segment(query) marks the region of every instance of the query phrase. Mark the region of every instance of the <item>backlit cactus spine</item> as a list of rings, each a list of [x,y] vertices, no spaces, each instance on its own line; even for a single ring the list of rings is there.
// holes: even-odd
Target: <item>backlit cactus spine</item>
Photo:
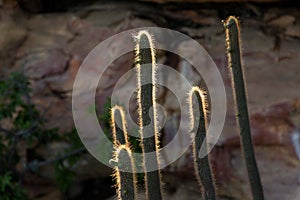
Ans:
[[[260,177],[256,162],[253,146],[250,127],[249,123],[247,103],[246,98],[246,94],[243,75],[242,62],[240,48],[240,35],[239,24],[238,20],[234,16],[230,16],[226,21],[224,25],[226,32],[226,41],[228,54],[229,70],[231,71],[232,79],[232,86],[233,88],[236,107],[236,112],[237,120],[239,127],[243,152],[245,159],[247,169],[251,187],[253,198],[256,200],[263,200],[264,198]]]
[[[113,137],[114,145],[116,146],[120,144],[124,144],[122,145],[128,144],[127,121],[126,123],[125,113],[124,109],[120,106],[116,105],[111,109],[111,126]],[[118,126],[122,125],[121,126],[121,127]]]
[[[118,197],[119,200],[135,200],[137,195],[137,191],[134,160],[132,154],[128,139],[127,128],[125,114],[124,109],[120,106],[114,106],[111,110],[111,124],[113,135],[113,140],[115,149],[113,157],[113,161],[115,164],[113,177],[114,176],[116,180],[116,185]]]
[[[133,158],[130,147],[126,145],[118,145],[114,153],[114,162],[116,162],[116,166],[114,168],[114,173],[113,175],[116,180],[116,184],[118,199],[121,200],[135,200],[137,195],[136,178],[135,174],[135,170]]]
[[[147,31],[139,31],[136,37],[135,60],[137,72],[137,76],[138,90],[137,94],[140,132],[142,143],[142,147],[144,158],[143,165],[144,163],[145,178],[146,196],[148,200],[161,200],[161,180],[159,168],[159,154],[158,156],[159,145],[157,124],[156,105],[156,100],[155,75],[157,66],[156,65],[155,50],[152,37]],[[155,152],[155,156],[151,158],[145,154],[150,152]],[[154,168],[158,169],[153,171],[153,167]]]
[[[202,158],[199,157],[199,154],[201,146],[204,142],[206,137],[206,128],[207,120],[206,116],[207,104],[206,97],[203,91],[198,87],[192,87],[188,95],[188,101],[190,110],[191,126],[191,131],[196,133],[193,142],[194,167],[197,179],[202,187],[202,194],[205,200],[216,200],[214,181],[213,180],[213,175],[211,171],[210,164],[209,154]],[[193,108],[193,104],[199,107],[199,112],[195,112],[198,110]],[[207,152],[207,144],[204,144],[205,152]],[[197,123],[199,125],[196,127]]]

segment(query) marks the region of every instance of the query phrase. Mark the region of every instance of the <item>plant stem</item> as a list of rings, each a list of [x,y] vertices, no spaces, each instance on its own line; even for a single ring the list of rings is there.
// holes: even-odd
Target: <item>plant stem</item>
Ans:
[[[120,106],[115,105],[111,110],[111,125],[113,134],[114,144],[116,146],[119,144],[124,144],[122,145],[128,144],[128,139],[126,118],[125,117],[125,113],[124,109]],[[120,125],[121,127],[121,128],[119,127]]]
[[[159,171],[160,170],[151,171],[149,166],[154,166],[159,170],[159,165],[158,146],[158,134],[156,122],[156,117],[155,96],[155,71],[156,67],[155,58],[155,51],[150,34],[146,31],[140,31],[137,36],[136,53],[137,78],[138,80],[138,101],[139,121],[140,131],[142,142],[142,148],[144,155],[144,164],[145,178],[146,196],[148,200],[161,200],[161,180]],[[145,155],[145,154],[150,152],[155,152],[155,156],[150,158]]]
[[[115,170],[114,176],[116,177],[117,183],[116,188],[117,186],[117,192],[119,200],[132,200],[136,199],[136,184],[135,169],[134,160],[131,151],[130,145],[128,140],[127,125],[124,109],[120,106],[116,105],[111,109],[111,124],[113,135],[113,141],[115,146],[114,159],[113,161],[118,165],[114,168]]]
[[[193,87],[190,92],[189,95],[190,113],[192,121],[191,130],[197,130],[193,143],[194,169],[195,167],[196,176],[199,182],[202,186],[202,194],[205,200],[214,200],[216,199],[214,183],[213,179],[213,175],[211,171],[209,154],[208,154],[202,158],[200,158],[199,154],[201,146],[205,141],[206,135],[206,126],[207,122],[206,113],[206,107],[207,103],[206,98],[203,92],[197,87]],[[193,109],[194,102],[198,106],[199,110]],[[207,153],[207,144],[204,144],[205,150]],[[198,127],[194,126],[198,123]]]
[[[253,146],[249,121],[247,104],[245,87],[244,83],[243,72],[241,61],[240,44],[240,33],[238,20],[234,17],[230,16],[226,21],[225,25],[226,31],[226,39],[228,47],[227,48],[228,52],[229,68],[232,74],[232,86],[234,91],[234,95],[236,107],[236,112],[237,120],[239,127],[241,138],[242,147],[251,187],[252,193],[254,200],[263,200],[264,198],[262,186],[259,173],[256,162],[254,150]]]
[[[128,146],[124,145],[119,145],[116,152],[115,158],[118,164],[118,165],[115,169],[115,174],[114,174],[117,180],[117,188],[118,198],[121,200],[132,200],[136,199],[137,193],[136,180],[134,163],[130,148]],[[122,170],[126,170],[127,171],[122,171]]]

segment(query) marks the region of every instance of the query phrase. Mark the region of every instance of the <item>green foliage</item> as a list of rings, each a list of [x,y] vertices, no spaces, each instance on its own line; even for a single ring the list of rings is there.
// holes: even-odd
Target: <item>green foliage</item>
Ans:
[[[15,113],[16,112],[16,108],[20,106],[26,107],[31,105],[26,105],[24,98],[24,96],[28,94],[30,92],[30,88],[28,87],[29,83],[25,77],[20,74],[16,73],[12,73],[9,78],[5,80],[0,80],[0,109],[1,107],[0,120],[1,120],[8,117],[11,118],[14,112]]]
[[[21,186],[14,181],[12,176],[10,172],[8,172],[3,175],[4,176],[0,176],[0,200],[26,200],[28,199],[25,194],[25,192],[21,187]]]
[[[25,199],[25,193],[21,191],[20,187],[18,184],[20,180],[16,167],[20,160],[20,156],[18,152],[17,146],[22,140],[29,147],[35,142],[44,142],[55,137],[54,131],[43,129],[44,122],[35,108],[34,104],[30,102],[30,97],[29,95],[31,91],[28,80],[21,74],[17,73],[13,73],[6,79],[0,80],[0,173],[2,190],[1,191],[1,198],[16,199]]]
[[[111,107],[112,107],[111,103],[111,99],[109,98],[107,98],[106,101],[103,106],[103,110],[102,112],[98,117],[98,119],[102,126],[104,134],[113,142],[113,140],[110,128],[111,116]]]
[[[74,173],[70,169],[77,161],[82,150],[78,152],[82,147],[81,142],[76,133],[75,129],[60,136],[57,128],[49,129],[45,128],[45,121],[41,113],[37,109],[31,99],[31,91],[30,84],[27,78],[20,73],[13,73],[6,79],[1,79],[0,82],[0,190],[0,199],[10,199],[23,200],[27,199],[25,191],[21,188],[22,178],[22,174],[29,170],[34,173],[41,166],[48,164],[54,164],[55,166],[57,182],[62,191],[66,191],[72,180]],[[35,147],[42,146],[58,140],[62,140],[70,144],[70,147],[63,152],[64,155],[57,155],[57,159],[44,161],[35,160],[29,162],[31,163],[24,163],[24,158],[21,164],[19,145],[21,144],[26,149],[34,150]],[[23,166],[20,172],[20,170],[17,166]]]
[[[74,178],[76,174],[75,173],[72,169],[75,164],[80,160],[82,152],[86,151],[85,150],[81,141],[76,131],[76,129],[73,129],[73,130],[65,134],[64,134],[63,138],[69,145],[69,147],[64,151],[62,155],[57,155],[58,161],[54,163],[55,167],[55,176],[57,183],[58,186],[62,192],[66,192],[69,187],[73,182]]]
[[[66,192],[69,187],[72,183],[75,175],[75,172],[69,169],[63,161],[60,161],[55,163],[55,176],[57,183],[59,187],[62,192]]]

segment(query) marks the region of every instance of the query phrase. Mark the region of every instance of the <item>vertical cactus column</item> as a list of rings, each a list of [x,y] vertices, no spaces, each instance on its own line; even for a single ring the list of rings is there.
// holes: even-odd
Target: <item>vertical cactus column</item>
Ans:
[[[249,122],[247,105],[245,87],[244,82],[243,71],[241,62],[240,43],[240,33],[238,20],[234,17],[230,16],[225,23],[226,35],[226,39],[228,54],[229,68],[231,72],[232,78],[232,84],[233,88],[236,107],[236,114],[240,132],[241,138],[241,142],[244,155],[249,178],[253,197],[256,200],[260,200],[264,199],[263,191],[262,187],[259,173],[256,162],[253,146]]]
[[[197,132],[193,141],[193,146],[194,166],[197,178],[202,187],[202,194],[205,200],[214,200],[216,199],[214,183],[213,179],[213,175],[211,171],[210,164],[209,154],[202,158],[199,157],[199,154],[201,146],[205,140],[206,136],[206,128],[207,120],[206,115],[207,103],[205,94],[197,87],[192,87],[189,93],[188,99],[190,110],[191,126],[191,130]],[[197,105],[199,109],[199,113],[195,111],[198,110],[193,108],[193,104]],[[199,127],[195,127],[197,123]],[[208,147],[206,143],[204,147]]]
[[[117,145],[114,157],[114,161],[116,162],[116,167],[114,168],[115,172],[114,171],[114,176],[116,180],[117,193],[118,197],[119,200],[135,200],[137,195],[136,178],[135,174],[135,170],[133,158],[131,154],[131,149],[126,145]]]
[[[146,190],[146,196],[148,200],[161,200],[161,181],[160,174],[159,170],[149,171],[150,166],[154,167],[158,169],[159,164],[158,151],[158,134],[156,120],[156,115],[155,78],[156,67],[155,54],[155,50],[151,35],[146,31],[140,31],[136,37],[136,64],[137,72],[138,92],[137,96],[138,100],[138,105],[139,121],[140,133],[142,141],[142,147],[143,153],[155,152],[155,157],[150,158],[144,155],[145,184]]]
[[[136,183],[135,168],[134,161],[129,144],[128,138],[126,121],[124,109],[120,106],[114,106],[111,110],[111,124],[115,149],[113,161],[115,164],[114,171],[114,176],[116,179],[116,183],[118,198],[121,200],[132,200],[136,199],[137,190]]]

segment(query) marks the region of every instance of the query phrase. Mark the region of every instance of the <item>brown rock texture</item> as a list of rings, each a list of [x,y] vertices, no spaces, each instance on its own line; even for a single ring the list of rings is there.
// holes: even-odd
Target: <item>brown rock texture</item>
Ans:
[[[217,3],[221,3],[238,2],[256,2],[261,3],[272,2],[289,1],[287,0],[185,0],[187,1],[179,0],[142,0],[140,1],[154,2],[159,3],[176,2],[181,2],[198,3],[210,3],[212,2]]]
[[[204,0],[190,0],[193,4],[180,4],[180,8],[175,5],[155,3],[180,2],[176,0],[149,0],[155,4],[133,3],[99,3],[88,5],[63,13],[28,14],[18,11],[14,17],[0,17],[0,74],[6,76],[13,70],[23,70],[31,83],[33,90],[32,99],[40,110],[49,109],[45,115],[48,127],[59,127],[61,133],[74,127],[71,99],[74,80],[82,63],[91,50],[107,38],[122,31],[138,27],[153,26],[165,27],[179,31],[192,37],[208,52],[216,64],[222,76],[226,88],[227,100],[227,112],[225,126],[219,139],[211,154],[220,199],[251,199],[247,177],[240,146],[240,139],[237,131],[225,47],[225,35],[221,20],[225,19],[230,14],[239,15],[241,23],[242,52],[245,74],[248,103],[251,120],[251,125],[258,165],[261,175],[266,199],[285,199],[294,200],[299,199],[300,162],[297,157],[291,138],[300,127],[300,94],[299,90],[300,78],[300,15],[298,9],[293,7],[281,7],[274,3],[269,7],[250,3],[236,4],[234,10],[230,5],[220,4],[213,4],[207,7],[197,3],[208,2]],[[190,150],[164,170],[167,194],[165,199],[199,199],[199,190],[194,179],[191,151]],[[105,72],[98,85],[96,96],[97,114],[102,115],[104,104],[110,96],[116,83],[133,65],[133,52],[121,57],[112,63]],[[186,99],[176,99],[175,95],[166,88],[161,87],[158,92],[159,104],[164,108],[159,111],[166,120],[161,132],[162,146],[168,144],[174,137],[180,123],[188,124],[190,121],[180,122],[180,112],[179,103]],[[80,183],[93,178],[101,180],[111,172],[90,156],[85,156],[76,167],[78,174],[77,183],[72,187],[83,193],[87,191]],[[193,84],[207,87],[202,78],[188,62],[177,55],[166,52],[158,51],[158,63],[168,65],[182,74]],[[25,183],[30,195],[39,199],[62,199],[61,195],[49,180],[39,185],[39,178],[35,184]],[[188,41],[177,41],[175,48],[193,59],[195,49],[189,48]],[[135,89],[125,84],[134,82],[135,76],[124,80],[124,89],[118,98],[122,98],[130,91]],[[160,156],[167,160],[175,157],[177,148],[182,148],[184,138],[174,145],[174,154]],[[59,144],[53,144],[41,151],[41,157],[47,157],[52,148]],[[113,46],[107,52],[108,56],[118,55],[118,46]],[[134,119],[136,112],[135,100],[132,96],[131,113]],[[39,173],[44,176],[51,175],[51,169],[45,168]],[[174,78],[162,77],[170,84],[179,84]],[[277,1],[266,0],[258,2]],[[128,43],[133,41],[118,41]],[[94,71],[89,73],[96,75]]]

